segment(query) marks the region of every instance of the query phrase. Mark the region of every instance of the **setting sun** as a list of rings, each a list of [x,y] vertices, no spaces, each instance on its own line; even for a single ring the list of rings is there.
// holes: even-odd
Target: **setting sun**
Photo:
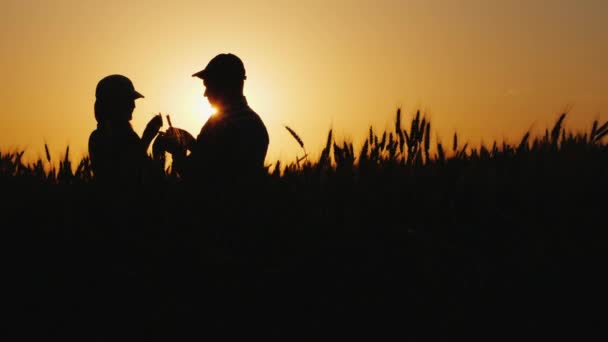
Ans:
[[[176,80],[164,86],[163,94],[158,99],[154,97],[146,95],[146,98],[137,100],[137,107],[133,115],[133,119],[132,123],[136,131],[141,132],[150,118],[154,115],[160,112],[163,116],[164,124],[161,130],[164,130],[170,126],[166,119],[166,115],[170,115],[172,125],[186,130],[196,137],[202,126],[216,111],[209,103],[207,99],[203,96],[204,88],[200,80],[186,78],[187,83],[179,81],[176,76]],[[136,88],[138,87],[136,80],[133,80]],[[154,108],[160,108],[161,110],[154,111]]]
[[[604,56],[608,55],[608,32],[602,25],[608,2],[567,0],[518,2],[470,0],[451,2],[433,0],[328,2],[315,0],[297,4],[275,1],[260,4],[247,1],[221,2],[179,1],[171,4],[160,1],[135,2],[109,1],[96,4],[63,0],[36,2],[4,0],[0,23],[0,63],[4,75],[0,90],[0,144],[9,148],[26,148],[26,155],[37,158],[46,140],[53,151],[63,151],[68,143],[73,154],[86,155],[87,136],[96,126],[93,114],[95,84],[106,75],[118,73],[129,77],[145,98],[137,100],[132,125],[140,135],[147,121],[156,113],[170,114],[174,124],[196,135],[211,113],[201,80],[190,76],[220,52],[233,52],[243,60],[247,74],[244,92],[251,107],[264,120],[270,137],[267,164],[280,159],[290,163],[300,151],[283,127],[287,125],[297,131],[311,152],[324,145],[324,135],[332,126],[337,134],[359,142],[371,124],[380,130],[389,127],[396,107],[403,107],[405,118],[410,118],[417,109],[433,113],[433,135],[446,139],[456,130],[472,144],[495,139],[516,139],[531,126],[542,127],[553,122],[560,111],[571,104],[567,125],[578,130],[587,129],[593,119],[603,119],[608,108],[608,68]],[[229,26],[222,16],[201,16],[201,13],[232,13]],[[554,25],[564,21],[570,25]]]
[[[433,340],[523,337],[601,336],[606,288],[602,271],[607,265],[608,118],[608,0],[172,0],[0,0],[0,211],[4,316],[10,318],[1,334],[8,340],[155,341],[257,339],[266,337],[347,340]]]

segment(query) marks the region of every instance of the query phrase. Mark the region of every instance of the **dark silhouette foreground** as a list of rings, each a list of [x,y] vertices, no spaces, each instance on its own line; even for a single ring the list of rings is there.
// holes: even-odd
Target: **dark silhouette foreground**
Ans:
[[[53,176],[19,163],[19,155],[0,153],[1,235],[4,322],[11,340],[183,340],[280,337],[289,340],[303,337],[311,339],[427,340],[464,338],[482,340],[546,339],[603,336],[606,280],[603,273],[606,263],[605,195],[608,188],[608,149],[601,141],[608,125],[593,124],[592,134],[570,136],[557,124],[551,132],[533,140],[527,135],[518,146],[508,144],[468,151],[454,142],[453,153],[425,159],[427,130],[416,117],[402,150],[394,140],[370,134],[354,165],[352,148],[341,147],[330,138],[319,162],[288,165],[282,172],[261,177],[262,189],[253,199],[236,188],[233,196],[207,196],[197,188],[169,177],[140,188],[111,188],[64,170]]]

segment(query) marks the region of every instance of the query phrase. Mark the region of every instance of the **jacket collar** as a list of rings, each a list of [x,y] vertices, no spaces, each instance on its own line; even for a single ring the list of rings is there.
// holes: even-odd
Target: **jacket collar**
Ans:
[[[241,111],[249,108],[245,95],[240,98],[232,101],[224,105],[218,113],[220,115],[229,115],[240,112]]]

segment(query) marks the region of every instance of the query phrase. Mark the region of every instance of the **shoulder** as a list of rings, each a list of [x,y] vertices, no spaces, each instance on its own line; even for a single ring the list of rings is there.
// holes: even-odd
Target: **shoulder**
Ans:
[[[89,136],[89,140],[93,139],[97,139],[101,134],[100,130],[98,129],[94,129],[96,130],[93,130]]]
[[[246,122],[245,124],[251,129],[256,131],[260,135],[267,141],[268,141],[268,133],[265,125],[263,121],[259,115],[256,112],[249,108],[246,112]]]
[[[261,118],[255,111],[248,107],[242,110],[238,114],[233,117],[233,122],[237,124],[252,128],[267,130]]]
[[[89,136],[89,146],[92,146],[101,143],[104,139],[105,141],[105,136],[102,131],[98,130],[100,129],[94,129]]]

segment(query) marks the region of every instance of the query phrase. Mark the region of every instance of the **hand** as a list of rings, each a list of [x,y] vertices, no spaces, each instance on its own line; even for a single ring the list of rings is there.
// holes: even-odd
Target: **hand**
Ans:
[[[159,131],[163,124],[162,116],[159,112],[159,114],[154,116],[148,123],[144,131],[143,136],[145,140],[151,140]]]
[[[196,141],[194,137],[188,132],[182,129],[171,127],[164,132],[164,136],[168,139],[170,139],[174,141],[178,144],[184,149],[188,150],[192,150],[193,147]]]
[[[153,145],[153,155],[160,155],[165,152],[169,152],[175,157],[182,157],[186,155],[187,150],[192,150],[195,143],[195,140],[190,133],[181,129],[171,127],[166,130],[166,132],[160,132]]]

